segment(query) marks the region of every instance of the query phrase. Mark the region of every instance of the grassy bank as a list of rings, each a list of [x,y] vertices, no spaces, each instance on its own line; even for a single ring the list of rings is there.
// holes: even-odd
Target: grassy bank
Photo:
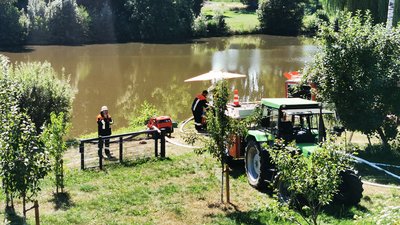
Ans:
[[[258,27],[259,23],[255,10],[248,10],[245,5],[244,5],[238,1],[213,1],[211,2],[206,2],[202,9],[202,13],[206,15],[212,16],[217,12],[221,12],[225,19],[226,24],[231,32],[237,34],[252,33],[256,32]]]
[[[69,168],[66,172],[66,188],[67,194],[58,196],[53,194],[54,189],[49,176],[45,181],[39,200],[40,204],[41,224],[171,224],[291,224],[280,219],[277,213],[269,208],[274,199],[251,188],[248,184],[243,170],[233,171],[231,183],[231,200],[233,205],[219,205],[220,193],[219,180],[220,174],[219,164],[208,155],[199,156],[189,152],[162,160],[158,159],[143,159],[126,163],[122,165],[108,165],[105,171],[89,170],[85,172]],[[331,224],[374,224],[378,221],[399,221],[400,209],[400,190],[383,188],[364,185],[364,197],[359,207],[346,208],[340,207],[328,208],[322,216],[323,222]],[[34,224],[33,213],[28,212],[28,224]],[[21,224],[21,217],[8,217],[16,224]],[[22,208],[18,201],[17,209]],[[0,201],[4,201],[3,195]]]

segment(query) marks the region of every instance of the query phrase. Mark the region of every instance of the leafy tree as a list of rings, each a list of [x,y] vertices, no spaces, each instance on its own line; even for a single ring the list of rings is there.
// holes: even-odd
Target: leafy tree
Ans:
[[[242,121],[232,118],[225,114],[226,107],[229,99],[228,86],[226,81],[222,80],[217,82],[215,89],[213,91],[213,105],[210,110],[206,113],[207,123],[207,131],[209,135],[209,138],[203,140],[205,144],[205,147],[201,149],[197,149],[196,152],[199,154],[206,152],[210,153],[216,159],[221,162],[222,175],[221,186],[221,202],[223,202],[223,176],[224,172],[229,176],[229,169],[227,166],[224,171],[224,167],[226,160],[226,150],[231,143],[232,138],[232,134],[240,136],[246,135],[247,131],[246,121]],[[230,187],[225,187],[228,189]]]
[[[55,174],[56,193],[59,194],[59,188],[63,192],[64,185],[63,162],[63,154],[67,149],[66,143],[62,138],[67,134],[69,127],[68,123],[65,121],[65,117],[63,111],[58,115],[52,112],[50,116],[50,121],[46,125],[41,135],[41,139],[45,145],[46,148],[49,152],[53,162],[52,168]]]
[[[387,22],[388,20],[392,18],[394,23],[392,24],[397,24],[399,21],[400,0],[382,0],[378,1],[374,0],[361,0],[363,1],[357,0],[320,0],[324,8],[329,14],[334,15],[342,11],[348,11],[354,13],[360,10],[363,12],[370,11],[374,22],[379,23]],[[389,4],[394,4],[394,8],[389,7],[388,8]],[[394,17],[389,17],[391,12],[395,13],[391,15]]]
[[[47,16],[48,26],[50,34],[50,41],[57,43],[71,44],[72,43],[80,43],[85,42],[88,34],[88,30],[89,24],[90,19],[88,14],[84,8],[80,7],[76,4],[76,0],[56,0],[48,3]]]
[[[19,87],[16,82],[10,80],[7,69],[3,69],[9,65],[2,63],[3,68],[0,75],[0,119],[4,125],[0,129],[0,176],[2,180],[3,189],[7,197],[7,206],[13,207],[13,197],[22,197],[23,201],[23,211],[25,217],[26,200],[31,200],[40,191],[39,182],[47,174],[49,162],[45,150],[36,133],[35,125],[31,121],[28,115],[22,112],[18,105],[18,99],[20,94]],[[3,62],[7,61],[5,57],[0,56]]]
[[[112,9],[108,2],[104,2],[103,4],[99,4],[94,7],[89,8],[88,11],[90,15],[91,19],[89,29],[90,27],[90,34],[89,36],[91,41],[102,42],[110,42],[115,41],[114,24],[114,17]]]
[[[0,46],[7,46],[18,45],[23,44],[25,40],[27,35],[27,25],[24,21],[22,15],[24,14],[18,10],[19,9],[12,4],[16,1],[12,0],[13,1],[0,1]]]
[[[319,38],[321,48],[314,58],[314,62],[308,65],[305,70],[308,79],[316,83],[318,87],[318,96],[326,102],[333,103],[344,126],[350,130],[357,130],[367,134],[377,132],[385,145],[396,135],[389,135],[391,128],[385,124],[390,115],[400,117],[400,105],[397,101],[400,97],[400,73],[400,63],[399,59],[400,51],[400,29],[387,30],[382,24],[374,25],[369,14],[362,16],[358,13],[353,17],[349,12],[339,18],[337,27],[333,26],[323,26]]]
[[[26,112],[34,123],[39,134],[41,128],[46,121],[50,121],[50,113],[53,112],[57,114],[63,112],[65,117],[69,118],[69,112],[71,111],[73,95],[73,91],[67,80],[57,78],[57,74],[48,62],[43,63],[34,62],[24,63],[15,64],[10,76],[13,80],[20,84],[21,97],[19,99],[19,104],[20,108],[26,111]]]
[[[29,0],[28,3],[27,10],[27,14],[30,22],[29,29],[29,37],[28,42],[31,43],[46,43],[48,42],[50,37],[48,25],[48,20],[46,11],[48,11],[46,2],[42,0]]]
[[[333,199],[335,194],[338,192],[341,179],[340,173],[350,167],[350,159],[342,149],[346,149],[343,146],[335,144],[332,139],[327,141],[308,158],[304,157],[294,144],[286,146],[282,140],[277,140],[273,148],[267,145],[263,146],[269,151],[272,162],[277,166],[279,184],[277,185],[282,198],[288,200],[287,204],[300,206],[305,205],[305,207],[300,207],[300,214],[307,223],[318,224],[318,217],[321,211],[321,207],[330,203]],[[301,224],[298,220],[297,223]]]
[[[129,23],[137,28],[135,37],[139,37],[141,40],[156,41],[173,41],[185,39],[191,36],[191,28],[194,18],[193,19],[192,1],[182,0],[127,0],[125,4],[129,13]]]
[[[260,27],[262,31],[269,34],[282,35],[297,35],[300,30],[302,24],[302,20],[304,13],[304,8],[303,6],[304,0],[263,0],[260,4],[257,12],[260,23]]]

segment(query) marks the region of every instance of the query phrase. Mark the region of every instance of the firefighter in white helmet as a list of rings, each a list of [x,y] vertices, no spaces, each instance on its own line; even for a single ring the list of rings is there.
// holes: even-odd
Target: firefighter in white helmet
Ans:
[[[112,123],[113,125],[113,121],[108,111],[108,107],[106,106],[102,106],[99,115],[97,116],[98,132],[98,136],[110,136],[112,133],[111,128]],[[110,140],[108,139],[103,139],[103,141],[99,141],[99,156],[102,157],[103,142],[104,142],[106,158],[110,158],[112,157],[110,152],[109,145]]]

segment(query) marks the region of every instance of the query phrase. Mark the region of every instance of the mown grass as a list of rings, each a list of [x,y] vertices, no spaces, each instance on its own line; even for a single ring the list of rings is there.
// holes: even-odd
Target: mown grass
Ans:
[[[207,155],[200,156],[193,153],[187,153],[182,155],[164,159],[146,158],[121,164],[108,165],[104,171],[92,170],[83,171],[71,169],[66,170],[65,194],[53,195],[54,190],[50,176],[43,183],[43,189],[39,198],[41,219],[41,224],[170,224],[293,224],[282,219],[270,206],[274,199],[251,188],[248,184],[243,169],[233,171],[231,185],[231,201],[234,205],[219,205],[220,193],[220,172],[219,163]],[[342,207],[327,208],[321,217],[324,223],[331,224],[375,224],[378,220],[387,221],[400,221],[398,217],[400,210],[396,206],[400,205],[400,190],[365,188],[364,197],[359,207],[346,208]],[[23,224],[19,212],[18,216],[10,217],[14,224]],[[34,224],[33,213],[28,212],[28,224]],[[20,202],[17,202],[17,209],[21,208]],[[4,203],[4,195],[0,198]]]
[[[244,5],[238,1],[214,1],[214,3],[206,4],[202,9],[202,13],[206,15],[213,16],[217,11],[223,14],[226,23],[230,31],[235,34],[244,34],[257,32],[257,27],[258,29],[259,23],[258,18],[255,10],[248,10],[245,5]]]

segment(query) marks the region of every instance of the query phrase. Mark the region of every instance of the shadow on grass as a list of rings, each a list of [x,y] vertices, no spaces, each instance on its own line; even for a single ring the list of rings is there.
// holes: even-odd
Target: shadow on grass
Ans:
[[[373,145],[367,147],[364,151],[360,151],[357,156],[368,161],[375,163],[379,163],[388,164],[388,166],[378,165],[379,167],[397,175],[400,175],[400,152],[398,149],[394,149],[386,148],[381,145]],[[382,171],[380,171],[365,164],[357,164],[356,168],[363,179],[370,180],[377,183],[383,184],[387,184],[400,185],[400,180],[394,178],[388,175]]]
[[[230,173],[229,173],[232,178],[237,179],[243,175],[245,174],[245,167],[244,160],[231,160],[231,162],[229,164],[231,170]]]
[[[345,219],[352,220],[354,217],[356,211],[360,211],[364,213],[368,213],[369,211],[368,209],[360,205],[354,206],[348,206],[336,204],[329,204],[328,206],[324,207],[323,212],[327,215],[331,216],[337,219]]]
[[[53,199],[51,200],[54,204],[54,208],[57,210],[64,210],[68,209],[72,206],[74,205],[72,201],[69,193],[65,192],[63,193],[54,193],[53,195]]]
[[[207,216],[211,218],[212,218],[213,222],[217,223],[218,225],[219,221],[223,221],[224,223],[223,224],[227,223],[228,220],[232,222],[232,224],[249,224],[254,225],[277,224],[288,224],[286,221],[286,223],[276,215],[266,210],[256,210],[244,211],[246,212],[236,210],[236,211],[227,212],[226,214],[208,214]]]
[[[11,208],[6,207],[5,210],[5,218],[9,223],[6,224],[13,225],[22,225],[26,224],[26,223],[23,217],[16,214],[15,210],[14,210]]]
[[[236,13],[245,14],[254,14],[256,13],[256,9],[250,8],[235,8],[230,11],[232,11]]]
[[[145,157],[146,158],[141,158],[134,160],[124,161],[120,164],[115,164],[112,166],[119,166],[121,165],[125,167],[134,167],[151,162],[169,161],[172,161],[172,159],[168,157],[163,158]]]

